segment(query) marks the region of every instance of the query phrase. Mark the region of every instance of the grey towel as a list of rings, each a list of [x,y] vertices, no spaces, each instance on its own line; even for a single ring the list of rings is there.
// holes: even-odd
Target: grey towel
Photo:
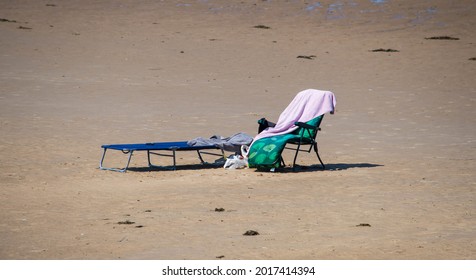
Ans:
[[[217,135],[212,136],[208,139],[202,137],[198,137],[188,141],[188,145],[193,146],[214,145],[226,151],[232,152],[236,152],[240,153],[241,145],[250,145],[254,138],[246,134],[241,132],[233,135],[229,137],[224,137]]]

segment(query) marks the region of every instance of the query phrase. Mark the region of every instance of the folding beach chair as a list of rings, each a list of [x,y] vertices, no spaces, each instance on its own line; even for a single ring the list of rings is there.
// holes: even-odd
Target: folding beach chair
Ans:
[[[323,169],[326,168],[319,154],[316,138],[321,123],[325,113],[333,113],[336,102],[332,92],[309,89],[297,94],[293,100],[283,112],[280,116],[276,124],[268,122],[265,118],[258,121],[259,125],[259,132],[249,149],[248,156],[248,166],[263,169],[271,169],[286,166],[282,155],[284,149],[294,150],[293,171],[295,170],[297,157],[300,151],[304,151],[310,153],[313,148]]]
[[[322,115],[305,123],[301,122],[295,122],[296,130],[290,133],[261,139],[251,147],[249,154],[249,161],[250,167],[256,167],[273,168],[285,166],[285,162],[282,156],[282,150],[287,149],[295,151],[292,168],[295,170],[297,157],[300,151],[310,153],[313,148],[323,169],[325,169],[325,165],[321,159],[318,151],[318,147],[316,139],[317,133],[321,130],[320,125],[324,115]],[[261,129],[268,125],[268,127],[274,127],[274,124],[269,122],[263,118],[258,121]],[[259,149],[258,155],[251,154]],[[303,149],[306,145],[308,148]]]
[[[223,149],[213,145],[191,146],[185,141],[180,141],[178,142],[159,142],[135,144],[120,144],[102,145],[103,151],[102,157],[99,166],[100,170],[108,170],[122,172],[126,172],[129,167],[133,153],[136,151],[147,151],[148,166],[151,167],[161,167],[160,166],[152,164],[151,159],[151,155],[164,156],[173,158],[173,170],[176,170],[176,151],[196,151],[201,162],[203,165],[205,162],[202,157],[202,154],[206,154],[218,156],[225,158]],[[107,149],[120,151],[125,154],[129,154],[126,165],[124,168],[103,167],[104,162],[106,155]],[[205,150],[221,150],[221,154],[213,153]],[[172,152],[165,155],[163,152]]]

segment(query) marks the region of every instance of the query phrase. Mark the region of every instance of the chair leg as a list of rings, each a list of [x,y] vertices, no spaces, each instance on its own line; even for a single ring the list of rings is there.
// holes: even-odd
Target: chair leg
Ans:
[[[314,149],[319,160],[322,166],[323,170],[325,170],[325,166],[319,155],[318,150],[318,148],[317,143],[314,143]]]
[[[299,143],[297,148],[296,151],[293,162],[293,165],[292,170],[295,171],[296,162],[297,158],[301,143]]]
[[[281,156],[280,155],[281,167],[284,167],[286,165],[283,157]]]

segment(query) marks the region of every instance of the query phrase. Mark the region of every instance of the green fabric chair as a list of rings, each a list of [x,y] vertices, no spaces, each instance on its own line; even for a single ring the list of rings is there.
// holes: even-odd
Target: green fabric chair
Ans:
[[[282,155],[282,151],[285,149],[295,150],[296,151],[293,162],[293,172],[295,169],[298,152],[303,151],[310,153],[313,148],[324,170],[325,166],[320,157],[318,152],[318,148],[316,140],[317,133],[320,129],[320,125],[324,115],[321,115],[305,123],[297,122],[294,124],[298,127],[293,131],[291,133],[258,139],[250,148],[248,155],[248,163],[250,168],[269,169],[281,167],[285,165]],[[304,146],[308,146],[308,148],[303,149]],[[262,118],[259,122],[264,120]]]

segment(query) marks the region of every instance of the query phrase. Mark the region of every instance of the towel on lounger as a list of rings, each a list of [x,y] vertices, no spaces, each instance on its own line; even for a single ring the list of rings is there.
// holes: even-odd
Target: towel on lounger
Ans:
[[[239,132],[229,137],[224,137],[217,135],[212,136],[208,139],[202,137],[198,137],[187,142],[191,146],[199,146],[214,145],[226,151],[238,153],[242,152],[241,151],[241,145],[250,145],[253,139],[254,138],[244,133]]]

